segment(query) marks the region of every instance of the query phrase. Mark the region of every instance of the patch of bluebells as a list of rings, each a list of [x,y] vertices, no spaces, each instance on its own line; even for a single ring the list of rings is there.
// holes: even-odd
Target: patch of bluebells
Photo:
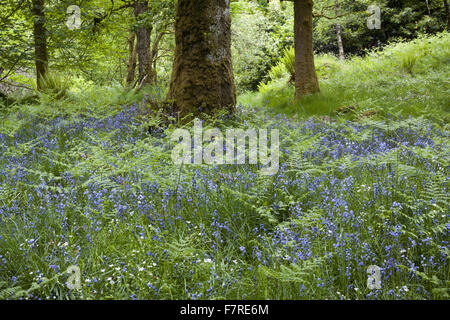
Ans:
[[[381,268],[385,294],[393,298],[404,298],[405,291],[388,289],[391,283],[423,282],[417,272],[430,272],[442,277],[448,274],[448,214],[439,209],[441,204],[431,196],[422,196],[421,192],[432,180],[423,180],[419,187],[414,175],[400,171],[398,165],[420,167],[433,177],[444,173],[447,177],[440,187],[443,192],[448,193],[448,169],[415,152],[416,148],[430,150],[437,155],[448,149],[448,145],[435,143],[449,138],[448,132],[428,124],[421,126],[408,122],[402,125],[391,121],[372,128],[367,124],[349,123],[327,125],[315,120],[295,122],[281,115],[268,118],[269,127],[279,129],[292,139],[281,139],[282,162],[278,174],[261,183],[254,166],[236,166],[186,167],[174,186],[163,182],[163,176],[150,181],[138,169],[118,174],[105,174],[102,181],[91,182],[90,176],[76,174],[73,169],[84,164],[89,157],[89,151],[99,147],[106,151],[110,158],[105,159],[105,166],[117,167],[113,161],[130,146],[146,139],[169,153],[169,147],[164,139],[154,140],[139,119],[147,115],[137,104],[101,118],[89,117],[70,119],[63,117],[47,120],[18,115],[28,123],[12,135],[0,131],[0,193],[4,195],[0,205],[0,280],[16,283],[20,277],[15,273],[17,260],[26,271],[33,257],[39,254],[53,273],[63,273],[65,267],[78,262],[105,241],[98,236],[105,233],[113,237],[119,227],[138,243],[151,243],[155,249],[141,253],[141,259],[155,264],[155,281],[147,284],[146,292],[153,298],[166,294],[158,281],[169,264],[183,282],[184,296],[190,299],[210,298],[221,294],[219,283],[227,290],[239,285],[239,279],[250,274],[253,279],[260,265],[277,270],[280,265],[301,265],[306,261],[315,261],[319,268],[332,267],[334,274],[319,277],[307,288],[299,285],[296,298],[304,295],[306,291],[331,287],[345,288],[347,297],[365,284],[367,267],[373,263]],[[169,247],[179,229],[203,250],[203,255],[180,258]],[[130,280],[136,271],[122,261],[111,285]],[[8,243],[12,236],[25,234],[14,257],[6,255]],[[312,138],[318,139],[314,145],[296,155],[290,144]],[[210,266],[206,275],[198,275],[203,265],[218,265],[224,254],[227,262],[222,273]],[[147,150],[135,150],[132,156],[153,159]],[[166,174],[167,162],[161,162],[154,175]],[[396,162],[376,161],[396,151]],[[366,299],[373,299],[383,296],[379,291],[367,292]],[[447,223],[441,232],[430,232],[432,226]],[[138,300],[144,293],[142,288],[128,296]],[[92,277],[91,287],[97,286],[97,277]],[[38,271],[36,281],[40,281],[44,274]],[[184,288],[184,279],[190,279],[190,285]],[[159,137],[165,136],[160,128],[156,130]],[[258,208],[264,207],[265,215],[258,213]],[[233,258],[227,254],[231,250],[235,251]],[[83,150],[74,156],[78,146]],[[93,166],[91,174],[98,175]],[[239,259],[239,267],[232,262]]]

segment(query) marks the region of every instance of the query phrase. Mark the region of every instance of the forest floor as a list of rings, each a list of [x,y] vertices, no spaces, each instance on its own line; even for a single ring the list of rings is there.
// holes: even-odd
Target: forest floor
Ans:
[[[448,83],[450,54],[447,35],[414,43],[397,44],[383,53],[374,53],[342,63],[328,56],[318,58],[318,70],[323,66],[330,70],[321,74],[322,94],[305,98],[295,104],[290,101],[292,89],[281,79],[262,86],[260,92],[241,95],[238,120],[217,125],[226,127],[278,129],[280,134],[280,169],[274,176],[261,176],[258,165],[204,165],[176,166],[171,159],[171,127],[149,133],[148,128],[157,124],[158,119],[149,117],[146,104],[116,89],[88,88],[59,102],[42,96],[40,104],[17,105],[2,113],[0,131],[0,299],[369,299],[449,299],[449,172]],[[67,268],[77,266],[81,273],[81,290],[69,290]],[[380,288],[368,287],[371,266],[380,271]],[[424,50],[411,67],[411,58],[399,58],[398,54],[407,54],[409,48]]]

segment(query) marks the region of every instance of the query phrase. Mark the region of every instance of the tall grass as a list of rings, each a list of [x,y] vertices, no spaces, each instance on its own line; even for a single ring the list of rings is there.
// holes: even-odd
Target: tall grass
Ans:
[[[448,101],[449,91],[448,76],[450,72],[450,36],[447,32],[434,36],[423,36],[411,42],[398,42],[388,45],[381,50],[369,52],[365,57],[354,57],[344,62],[331,55],[320,55],[316,57],[316,68],[320,81],[321,93],[302,98],[297,102],[293,101],[294,87],[286,81],[287,71],[284,77],[278,74],[270,83],[261,84],[259,92],[245,94],[238,98],[244,104],[256,102],[260,105],[266,105],[272,109],[285,113],[305,117],[317,115],[333,115],[335,110],[350,105],[355,106],[355,110],[347,118],[358,119],[368,114],[374,115],[380,119],[389,115],[396,118],[412,116],[420,116],[448,122],[450,106]]]

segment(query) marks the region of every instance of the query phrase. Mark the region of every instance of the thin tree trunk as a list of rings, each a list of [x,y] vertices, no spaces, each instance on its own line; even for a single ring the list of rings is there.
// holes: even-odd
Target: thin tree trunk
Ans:
[[[319,85],[314,63],[314,56],[312,38],[313,33],[312,24],[312,18],[313,0],[294,0],[294,24],[295,58],[295,95],[296,99],[303,95],[319,92]]]
[[[199,116],[203,113],[214,114],[218,111],[224,110],[228,113],[235,113],[236,92],[232,65],[231,50],[231,31],[230,0],[205,0],[201,1],[179,0],[177,7],[175,30],[176,47],[168,100],[173,104],[174,108],[182,118],[191,113],[195,116]]]
[[[157,68],[157,61],[155,58],[153,61],[153,82],[156,86],[157,84],[158,79]]]
[[[135,5],[135,15],[138,20],[139,25],[136,31],[137,43],[137,49],[139,80],[139,86],[152,82],[152,67],[151,60],[152,62],[150,45],[151,39],[152,26],[142,21],[142,15],[148,13],[149,10],[148,5],[148,1],[138,1]]]
[[[135,46],[135,39],[136,37],[134,32],[132,32],[128,41],[129,49],[129,57],[127,65],[127,71],[126,84],[129,85],[133,83],[135,76],[137,53],[137,43]]]
[[[156,86],[157,82],[157,61],[159,48],[159,44],[162,39],[166,33],[167,32],[162,31],[158,33],[156,32],[156,37],[153,43],[151,52],[153,67],[153,82]]]
[[[428,12],[428,14],[431,18],[431,11],[430,7],[429,2],[430,1],[426,0],[426,4]]]
[[[342,61],[345,60],[345,56],[342,38],[341,34],[342,32],[341,25],[338,21],[336,24],[336,32],[337,36],[339,53],[339,57]],[[339,16],[340,12],[340,8],[339,1],[337,0],[335,0],[335,10],[336,16]]]
[[[33,30],[35,53],[36,79],[37,85],[37,89],[40,90],[42,89],[42,79],[46,74],[48,70],[48,60],[47,41],[47,37],[45,23],[44,0],[33,0],[32,5],[32,10],[34,26]]]

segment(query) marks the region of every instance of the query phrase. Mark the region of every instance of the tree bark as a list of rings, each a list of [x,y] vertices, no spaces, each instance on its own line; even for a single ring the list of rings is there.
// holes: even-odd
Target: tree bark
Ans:
[[[341,25],[338,21],[336,24],[336,31],[338,43],[339,54],[339,58],[343,61],[345,60],[345,56],[342,38],[342,30]],[[335,0],[335,10],[336,16],[339,16],[340,12],[340,8],[339,1],[337,0]]]
[[[44,0],[33,0],[32,5],[32,10],[34,27],[33,30],[35,53],[36,79],[37,85],[37,89],[40,90],[42,89],[42,79],[46,74],[48,70],[48,60],[47,41],[47,37],[45,23]]]
[[[140,87],[145,84],[152,82],[152,64],[151,51],[150,47],[152,27],[150,24],[143,21],[143,15],[148,13],[149,9],[148,5],[148,1],[137,1],[135,4],[135,16],[138,21],[138,27],[136,31],[137,45],[138,69],[139,76],[138,78]]]
[[[126,84],[129,85],[133,83],[135,76],[137,53],[137,43],[135,46],[135,39],[136,37],[134,32],[132,32],[128,41],[129,49],[129,57],[127,65],[127,71]]]
[[[319,85],[314,63],[314,56],[312,38],[313,33],[312,24],[312,18],[313,0],[294,0],[294,30],[295,52],[295,97],[296,99],[304,95],[319,92]]]
[[[175,38],[176,44],[174,61],[168,98],[169,101],[182,118],[190,114],[200,116],[204,113],[212,115],[220,110],[224,110],[228,113],[235,113],[236,94],[231,55],[231,29],[230,0],[203,0],[199,1],[185,0],[178,0],[175,27]]]

